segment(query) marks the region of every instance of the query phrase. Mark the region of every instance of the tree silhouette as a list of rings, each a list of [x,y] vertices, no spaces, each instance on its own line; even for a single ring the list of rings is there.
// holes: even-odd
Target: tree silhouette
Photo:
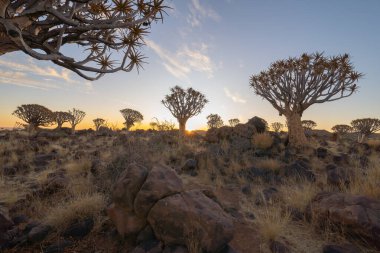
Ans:
[[[232,118],[234,119],[231,119],[228,121],[230,126],[233,127],[234,127],[241,122],[240,121],[240,120],[236,118]]]
[[[106,120],[105,120],[101,118],[97,118],[93,120],[96,132],[97,131],[99,131],[99,128],[106,125]]]
[[[124,124],[125,124],[127,130],[129,131],[131,127],[133,127],[135,123],[140,122],[143,120],[143,115],[139,112],[135,110],[127,108],[120,110],[120,111],[125,120]]]
[[[273,122],[271,125],[271,126],[274,131],[274,132],[278,133],[279,132],[283,129],[284,125],[282,123],[278,122]]]
[[[335,125],[330,129],[332,129],[334,133],[336,133],[338,138],[339,138],[353,131],[353,128],[351,126],[343,124],[337,124],[339,125]]]
[[[357,119],[352,121],[351,124],[354,130],[358,132],[358,142],[362,142],[371,134],[376,132],[380,130],[380,121],[379,119],[371,118],[365,118],[361,119]]]
[[[184,136],[186,129],[186,124],[188,119],[199,114],[205,105],[208,101],[203,94],[191,88],[189,88],[186,90],[178,86],[176,86],[170,89],[171,94],[165,96],[165,98],[161,101],[164,106],[169,109],[172,114],[178,121],[179,125],[179,129],[180,135]]]
[[[309,130],[309,131],[313,129],[317,126],[316,122],[315,122],[311,120],[302,120],[301,122],[302,126],[305,130]]]
[[[297,58],[291,58],[274,62],[267,71],[263,71],[259,74],[251,76],[250,83],[256,94],[262,97],[271,103],[274,108],[279,111],[279,115],[285,115],[289,131],[289,144],[295,146],[301,146],[306,144],[307,140],[301,124],[301,118],[304,111],[312,105],[340,99],[350,96],[357,90],[357,82],[363,75],[355,71],[348,54],[331,57],[325,57],[320,53],[313,54],[304,54]]]
[[[210,129],[222,127],[223,125],[223,121],[221,117],[217,114],[211,114],[207,116],[207,120],[208,120],[207,122],[208,126]]]
[[[82,121],[86,114],[85,112],[78,109],[73,108],[73,109],[71,112],[69,109],[68,113],[70,114],[70,118],[69,122],[71,126],[72,131],[73,135],[75,133],[75,129],[78,124]]]
[[[53,112],[49,109],[41,105],[35,104],[25,104],[17,107],[17,109],[11,114],[19,118],[28,124],[28,129],[29,131],[36,130],[41,126],[50,126],[54,121]]]
[[[130,71],[135,67],[139,68],[144,58],[138,49],[144,44],[144,37],[148,34],[151,23],[163,19],[163,15],[168,7],[163,5],[163,0],[106,0],[102,1],[96,0],[62,0],[58,1],[46,0],[30,1],[18,0],[1,1],[0,36],[0,54],[16,51],[21,51],[39,60],[47,60],[73,71],[82,77],[89,80],[95,80],[107,73],[113,73],[117,71]],[[76,52],[69,55],[67,50],[73,43],[83,50],[83,57]]]
[[[65,122],[69,122],[71,116],[68,112],[58,111],[56,113],[55,111],[53,115],[54,119],[54,120],[57,124],[57,129],[60,130]]]

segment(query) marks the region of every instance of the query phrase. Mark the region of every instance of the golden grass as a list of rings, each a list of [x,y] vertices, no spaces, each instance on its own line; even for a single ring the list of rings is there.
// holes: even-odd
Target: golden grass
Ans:
[[[282,211],[278,206],[269,206],[271,207],[266,207],[260,212],[255,213],[257,217],[256,218],[255,223],[259,226],[259,231],[264,241],[268,242],[276,239],[279,235],[283,234],[287,227],[290,221],[290,213],[286,211]]]
[[[49,225],[59,230],[66,228],[71,223],[76,220],[85,218],[86,217],[94,217],[98,216],[101,211],[106,205],[105,197],[99,193],[90,194],[80,195],[66,202],[62,202],[48,211],[46,216],[44,220]]]
[[[73,177],[83,173],[87,173],[90,171],[91,167],[92,164],[90,160],[86,159],[82,159],[78,161],[73,161],[68,163],[65,167],[69,176],[73,176]]]
[[[282,163],[276,159],[266,158],[268,159],[262,159],[255,161],[255,166],[262,169],[266,169],[270,170],[277,171],[282,167]]]
[[[368,168],[362,170],[361,166],[354,166],[353,174],[350,178],[350,183],[348,187],[344,187],[343,190],[350,193],[354,194],[363,195],[373,198],[380,199],[380,157],[371,157]]]
[[[273,139],[271,135],[267,133],[261,133],[253,135],[252,141],[255,148],[260,149],[269,149],[273,144]]]
[[[370,147],[375,149],[380,147],[380,139],[370,139],[369,141],[368,139],[366,143],[370,146]]]
[[[315,183],[312,183],[305,180],[306,181],[298,182],[289,182],[285,185],[280,186],[280,191],[283,195],[283,198],[284,202],[288,207],[295,208],[302,212],[304,212],[307,206],[310,202],[313,197],[315,197],[319,190]]]

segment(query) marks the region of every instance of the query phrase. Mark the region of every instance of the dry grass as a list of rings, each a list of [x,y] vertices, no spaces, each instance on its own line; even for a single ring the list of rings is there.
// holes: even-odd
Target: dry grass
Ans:
[[[290,221],[290,213],[286,211],[282,211],[278,206],[272,206],[266,207],[262,210],[256,213],[257,218],[255,222],[258,225],[260,233],[264,241],[268,242],[276,239],[279,235],[283,234],[286,230],[288,225]]]
[[[282,167],[282,163],[279,160],[275,159],[268,158],[266,159],[262,159],[258,160],[255,162],[255,166],[262,169],[266,169],[270,170],[277,171]]]
[[[90,160],[86,159],[82,159],[78,161],[73,161],[68,163],[65,167],[66,170],[68,175],[74,177],[80,174],[87,173],[90,171],[92,165]]]
[[[273,144],[273,139],[271,135],[267,133],[261,133],[253,135],[252,141],[255,148],[259,149],[263,149],[265,150],[271,148]]]
[[[95,193],[93,194],[81,195],[69,200],[70,201],[60,203],[48,211],[45,219],[44,219],[47,224],[59,230],[66,228],[71,223],[76,220],[85,218],[86,217],[96,217],[106,205],[105,197],[99,193]]]
[[[280,186],[280,191],[283,195],[284,202],[285,202],[288,207],[295,208],[302,212],[304,212],[307,206],[310,202],[313,197],[319,192],[319,190],[315,184],[316,183],[312,183],[305,180],[306,181],[298,182],[289,182],[285,185]]]
[[[350,183],[349,187],[343,187],[344,191],[354,194],[363,195],[377,199],[380,199],[380,157],[371,157],[368,168],[362,170],[361,166],[354,166],[353,174],[350,179]]]
[[[366,142],[371,148],[372,148],[376,149],[380,147],[380,139],[371,139]]]

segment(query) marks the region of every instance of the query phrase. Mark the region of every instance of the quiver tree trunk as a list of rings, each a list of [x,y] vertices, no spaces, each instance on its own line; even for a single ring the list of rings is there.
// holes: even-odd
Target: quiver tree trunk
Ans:
[[[178,119],[179,125],[179,134],[181,137],[185,136],[186,130],[186,125],[187,119]]]
[[[301,146],[305,146],[303,145],[307,144],[307,139],[304,132],[301,121],[301,115],[296,113],[290,113],[286,115],[285,114],[287,121],[288,129],[289,143],[293,146],[297,146],[295,147]]]

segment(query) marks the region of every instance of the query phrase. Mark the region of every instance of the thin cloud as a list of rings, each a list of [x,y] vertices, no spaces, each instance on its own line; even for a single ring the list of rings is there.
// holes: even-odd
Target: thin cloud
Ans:
[[[0,72],[0,83],[26,87],[46,90],[51,89],[59,88],[66,84],[70,84],[81,85],[77,88],[83,88],[85,92],[90,92],[93,88],[91,82],[85,82],[73,79],[72,74],[70,70],[64,68],[60,71],[50,66],[46,67],[41,67],[37,65],[33,59],[29,58],[26,63],[21,63],[14,60],[8,60],[0,59],[0,66],[2,69]]]
[[[189,46],[185,45],[174,54],[164,49],[154,42],[150,40],[146,40],[146,44],[163,60],[163,65],[168,72],[174,76],[180,79],[184,80],[188,79],[190,73],[195,71],[207,74],[209,78],[213,77],[215,67],[211,59],[207,54],[207,48],[208,48],[206,44],[200,44],[199,49],[190,48]]]
[[[246,100],[241,97],[238,93],[232,93],[229,89],[225,87],[224,89],[225,95],[233,101],[237,103],[246,103]]]
[[[208,18],[217,22],[221,20],[220,16],[215,10],[208,6],[202,5],[201,5],[199,0],[191,0],[191,4],[189,6],[189,10],[190,12],[187,18],[187,22],[193,27],[197,27],[201,26],[203,20]]]

